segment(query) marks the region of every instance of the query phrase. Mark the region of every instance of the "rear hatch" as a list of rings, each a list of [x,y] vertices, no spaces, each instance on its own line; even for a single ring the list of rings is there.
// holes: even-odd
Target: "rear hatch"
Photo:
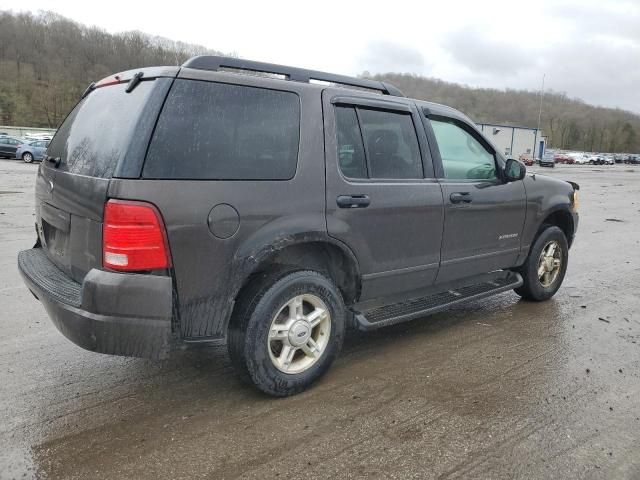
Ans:
[[[178,68],[169,67],[137,70],[123,73],[102,81],[79,102],[62,124],[51,142],[38,172],[36,187],[36,226],[40,242],[51,260],[62,270],[79,283],[90,269],[102,267],[102,218],[110,180],[114,176],[126,178],[138,178],[150,136],[162,104]],[[132,90],[129,81],[137,72],[142,72],[142,79]]]

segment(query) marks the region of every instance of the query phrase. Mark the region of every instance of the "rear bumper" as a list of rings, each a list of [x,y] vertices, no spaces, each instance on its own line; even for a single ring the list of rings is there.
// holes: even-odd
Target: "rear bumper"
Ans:
[[[93,269],[87,274],[82,284],[75,282],[51,262],[41,247],[19,252],[18,259],[19,270],[27,286],[42,303],[53,322],[60,332],[77,345],[91,351],[108,354],[152,358],[162,358],[169,352],[171,340],[172,302],[172,281],[170,277],[138,274],[124,274]]]

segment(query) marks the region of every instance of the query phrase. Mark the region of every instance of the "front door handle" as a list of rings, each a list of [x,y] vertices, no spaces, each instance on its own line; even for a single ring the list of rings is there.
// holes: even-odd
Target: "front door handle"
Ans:
[[[471,203],[473,199],[473,198],[470,192],[455,192],[450,195],[450,199],[451,203]]]
[[[370,200],[369,196],[365,195],[339,195],[336,201],[339,208],[367,208],[370,204]]]

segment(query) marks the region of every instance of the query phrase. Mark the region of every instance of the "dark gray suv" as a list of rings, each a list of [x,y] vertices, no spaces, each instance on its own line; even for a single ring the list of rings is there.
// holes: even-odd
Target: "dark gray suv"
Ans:
[[[267,394],[282,396],[300,392],[326,371],[339,353],[347,326],[368,330],[424,316],[456,304],[513,289],[525,299],[540,301],[552,297],[562,283],[578,222],[577,185],[539,175],[526,175],[524,165],[501,155],[464,114],[445,106],[405,98],[399,90],[385,83],[243,60],[204,56],[190,59],[181,67],[147,68],[121,73],[91,85],[57,132],[38,171],[36,190],[37,244],[18,255],[19,268],[29,289],[39,298],[58,329],[73,342],[92,351],[119,355],[161,357],[178,344],[225,340],[237,372]]]

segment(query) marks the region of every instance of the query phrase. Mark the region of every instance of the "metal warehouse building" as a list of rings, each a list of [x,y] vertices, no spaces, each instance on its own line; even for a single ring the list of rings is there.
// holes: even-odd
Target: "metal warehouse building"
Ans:
[[[531,154],[536,158],[540,158],[544,153],[546,145],[546,138],[542,133],[542,131],[534,128],[494,124],[478,124],[478,126],[483,132],[505,156],[518,159],[521,154]]]

